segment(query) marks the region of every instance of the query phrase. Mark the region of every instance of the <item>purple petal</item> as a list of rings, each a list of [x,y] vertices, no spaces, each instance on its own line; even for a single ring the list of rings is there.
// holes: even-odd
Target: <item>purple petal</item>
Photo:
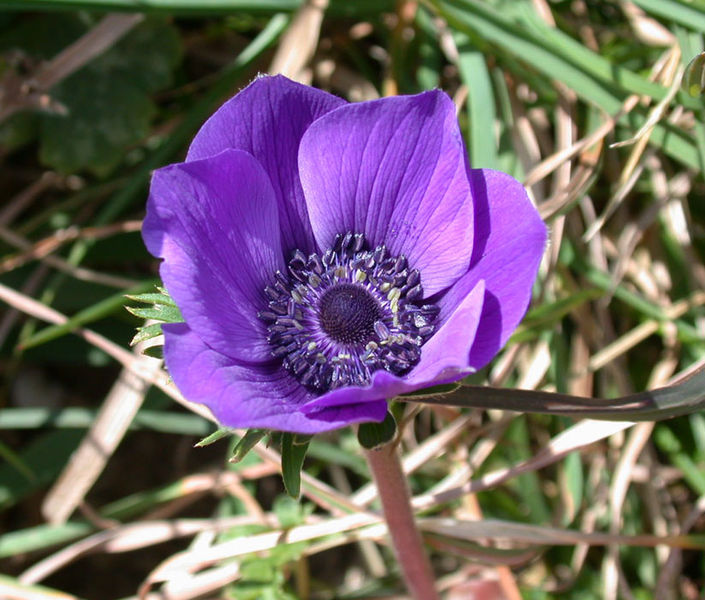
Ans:
[[[228,356],[249,362],[268,361],[272,359],[266,337],[266,327],[257,317],[257,312],[268,306],[264,288],[271,280],[276,270],[285,268],[281,249],[276,201],[266,173],[251,155],[237,150],[228,150],[212,158],[169,166],[154,172],[143,230],[144,241],[151,253],[164,259],[159,272],[167,289],[179,307],[186,321],[211,347]]]
[[[480,320],[485,292],[484,284],[480,281],[476,286],[458,305],[455,310],[422,348],[421,360],[416,367],[403,377],[398,377],[386,371],[381,370],[374,373],[371,384],[365,387],[351,387],[341,388],[320,396],[302,408],[307,414],[314,415],[317,411],[335,406],[378,401],[427,387],[457,380],[474,371],[468,364],[469,356]]]
[[[405,254],[411,266],[419,270],[426,296],[448,287],[468,269],[472,247],[472,204],[466,170],[466,155],[452,101],[441,91],[432,91],[415,96],[397,97],[346,105],[323,116],[311,125],[302,138],[299,154],[300,175],[316,240],[321,248],[330,248],[336,234],[348,232],[365,233],[371,247],[385,243],[394,255]]]
[[[386,412],[386,403],[371,403],[352,406],[335,407],[310,417],[302,413],[302,408],[313,396],[285,371],[275,365],[265,364],[245,366],[210,348],[185,323],[164,325],[165,339],[164,349],[166,366],[176,385],[187,400],[206,405],[221,424],[228,427],[247,428],[264,428],[308,434],[323,432],[363,421],[382,420]]]
[[[191,144],[187,157],[187,161],[209,157],[231,148],[247,151],[259,161],[271,179],[279,208],[282,242],[286,252],[298,248],[308,253],[316,248],[298,175],[297,156],[301,136],[315,119],[337,107],[346,104],[344,100],[319,90],[293,82],[282,76],[263,76],[254,80],[251,84],[222,106],[202,127]]]
[[[531,290],[546,243],[546,228],[536,210],[531,203],[522,185],[510,176],[500,172],[486,169],[474,169],[469,172],[475,209],[475,230],[473,255],[470,270],[437,302],[441,308],[441,317],[452,312],[481,279],[485,282],[486,294],[479,328],[471,351],[469,364],[477,370],[490,361],[506,342],[526,312],[531,296]]]

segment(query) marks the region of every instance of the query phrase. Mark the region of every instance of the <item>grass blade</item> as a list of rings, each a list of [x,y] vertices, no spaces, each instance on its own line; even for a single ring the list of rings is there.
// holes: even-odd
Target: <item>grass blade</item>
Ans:
[[[540,391],[472,386],[463,386],[450,393],[427,397],[401,396],[401,400],[462,407],[510,410],[519,412],[540,413],[616,421],[648,421],[661,420],[692,413],[705,408],[705,365],[680,382],[669,386],[612,399],[588,398]]]

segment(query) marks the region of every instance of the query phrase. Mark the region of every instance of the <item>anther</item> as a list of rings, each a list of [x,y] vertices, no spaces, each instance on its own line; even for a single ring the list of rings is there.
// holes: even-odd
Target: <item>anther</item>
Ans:
[[[374,322],[374,330],[380,340],[386,340],[389,336],[389,330],[385,324],[380,320]]]
[[[423,294],[423,290],[420,283],[412,288],[407,292],[406,297],[407,301],[412,302],[419,300]]]
[[[271,353],[303,385],[318,393],[349,385],[363,385],[369,382],[374,372],[381,369],[400,375],[405,373],[420,361],[422,344],[436,331],[433,323],[439,312],[438,306],[432,304],[418,305],[423,296],[420,272],[410,268],[406,256],[392,256],[383,244],[371,250],[365,248],[364,234],[351,233],[336,236],[333,245],[322,254],[313,253],[307,256],[299,250],[294,251],[285,272],[277,271],[264,291],[269,300],[267,309],[259,312],[258,317],[266,323]]]
[[[308,259],[306,265],[309,270],[312,271],[318,275],[322,274],[324,270],[324,266],[322,262],[320,257],[316,254],[311,254]]]
[[[352,250],[355,254],[361,251],[364,244],[365,239],[363,234],[358,233],[354,235]]]

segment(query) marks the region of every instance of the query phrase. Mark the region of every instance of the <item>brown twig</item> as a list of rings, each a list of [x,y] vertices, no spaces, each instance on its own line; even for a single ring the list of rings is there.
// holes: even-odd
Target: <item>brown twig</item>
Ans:
[[[0,237],[8,243],[21,249],[21,253],[0,260],[0,273],[9,271],[22,266],[31,260],[41,260],[46,258],[60,247],[69,242],[81,239],[99,240],[120,233],[135,232],[141,230],[141,221],[136,220],[113,224],[106,226],[81,228],[73,226],[58,230],[51,235],[37,242],[33,243],[10,230],[0,225]],[[137,282],[124,278],[112,278],[108,279],[113,283],[120,282],[118,287],[132,287]],[[58,259],[53,261],[53,266],[63,270],[69,267],[74,271],[77,267]]]
[[[7,202],[0,212],[0,226],[8,226],[15,218],[19,214],[23,211],[44,191],[60,183],[62,179],[59,175],[48,170],[28,186]]]
[[[136,13],[134,14],[112,14],[105,17],[93,28],[50,60],[42,65],[33,73],[25,77],[20,77],[13,73],[7,76],[0,87],[0,122],[18,111],[26,108],[60,110],[59,106],[54,104],[48,93],[51,88],[101,54],[122,37],[133,27],[143,19],[144,15]]]

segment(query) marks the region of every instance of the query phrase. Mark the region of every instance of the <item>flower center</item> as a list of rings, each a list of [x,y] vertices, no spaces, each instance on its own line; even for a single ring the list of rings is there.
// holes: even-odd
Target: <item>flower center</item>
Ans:
[[[319,308],[319,319],[321,327],[332,339],[343,344],[353,344],[366,343],[374,338],[374,323],[382,316],[378,302],[367,290],[358,285],[342,283],[327,290],[320,299]]]
[[[272,355],[282,360],[282,365],[305,386],[318,393],[349,385],[367,385],[375,371],[382,369],[401,376],[418,363],[421,353],[420,349],[436,328],[433,324],[440,310],[434,304],[419,304],[424,295],[418,270],[409,269],[405,256],[390,256],[384,244],[372,250],[366,250],[364,235],[348,233],[336,236],[333,247],[320,254],[305,255],[297,249],[288,264],[288,276],[278,271],[274,275],[274,283],[264,289],[269,299],[268,309],[258,313],[258,317],[268,323],[268,341],[272,348]]]

